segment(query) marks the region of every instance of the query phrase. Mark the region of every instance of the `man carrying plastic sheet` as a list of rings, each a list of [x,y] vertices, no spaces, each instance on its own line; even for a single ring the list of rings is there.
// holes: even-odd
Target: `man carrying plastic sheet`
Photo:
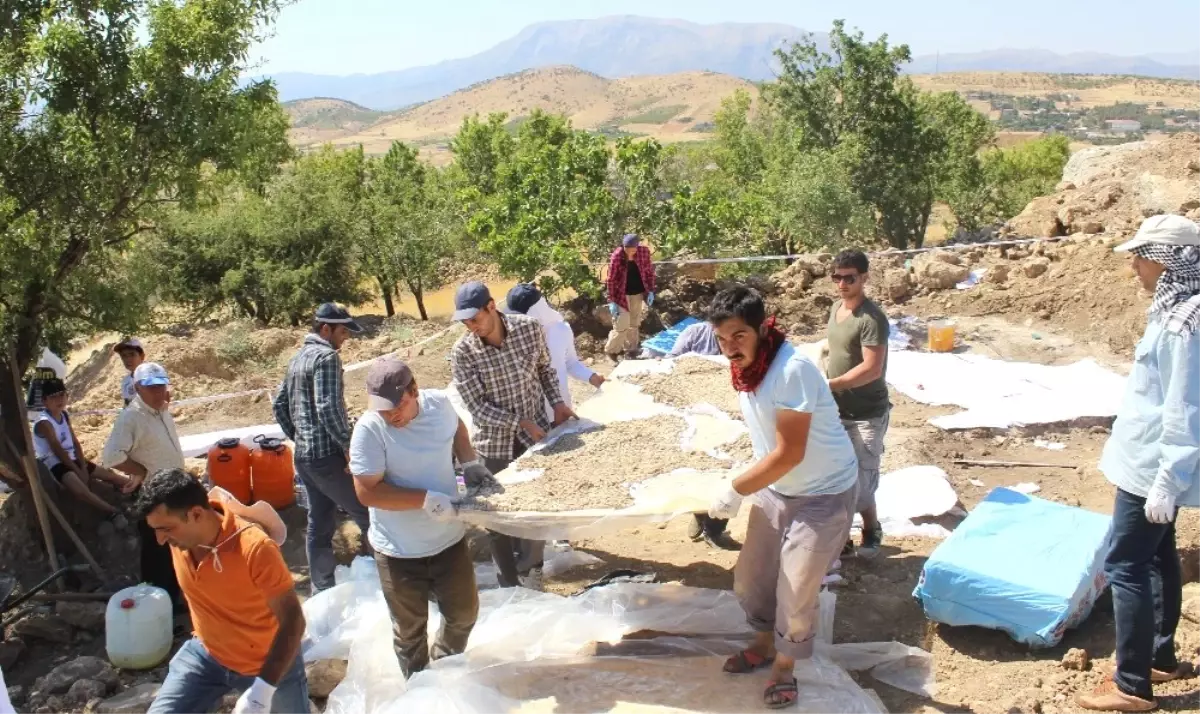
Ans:
[[[350,464],[358,497],[370,510],[369,540],[375,554],[382,591],[391,615],[395,651],[405,677],[425,669],[431,660],[463,652],[479,611],[479,598],[464,525],[455,519],[453,501],[459,496],[453,464],[454,457],[462,464],[468,485],[480,487],[493,479],[471,445],[468,431],[444,391],[419,388],[407,364],[387,357],[373,364],[367,377],[368,409],[353,427]],[[429,603],[434,601],[444,620],[431,648],[427,639]]]
[[[1180,506],[1200,507],[1200,227],[1181,216],[1167,215],[1147,218],[1133,238],[1115,249],[1133,254],[1132,267],[1144,289],[1154,293],[1147,328],[1137,347],[1123,402],[1098,467],[1117,488],[1105,572],[1111,585],[1116,635],[1116,668],[1112,678],[1076,700],[1086,709],[1138,712],[1156,708],[1151,685],[1177,679],[1194,669],[1177,658],[1174,639],[1181,612],[1182,578],[1174,522]]]
[[[730,360],[733,386],[737,390],[757,460],[734,478],[728,490],[713,503],[708,514],[715,518],[734,518],[744,497],[754,495],[745,542],[734,570],[734,590],[756,636],[750,647],[725,661],[724,671],[738,675],[766,667],[773,669],[762,702],[771,709],[790,706],[798,699],[797,682],[793,674],[796,660],[812,657],[818,622],[818,596],[823,578],[838,557],[848,535],[856,505],[857,467],[853,446],[840,421],[834,398],[819,367],[796,351],[766,315],[762,297],[747,287],[734,287],[719,293],[710,307],[709,320],[714,325],[722,352]]]
[[[500,312],[485,285],[473,280],[460,286],[456,292],[454,320],[463,322],[468,330],[454,345],[451,355],[452,378],[477,428],[475,446],[490,473],[498,473],[531,446],[541,440],[549,429],[576,416],[563,400],[541,327],[537,321],[523,315],[507,315]],[[491,532],[492,550],[501,587],[516,587],[524,575],[526,587],[539,590],[543,561],[544,543]],[[544,407],[548,403],[552,406],[552,419],[548,419]]]
[[[308,505],[308,524],[306,536],[306,552],[310,568],[311,589],[314,594],[335,585],[334,570],[337,564],[333,549],[337,508],[346,511],[365,535],[369,526],[368,510],[357,499],[348,466],[351,429],[344,402],[343,368],[338,351],[351,334],[361,332],[361,328],[345,308],[326,302],[317,309],[310,334],[306,335],[302,347],[290,361],[286,375],[273,404],[274,415],[284,434],[295,443],[294,459],[296,471],[305,488]]]

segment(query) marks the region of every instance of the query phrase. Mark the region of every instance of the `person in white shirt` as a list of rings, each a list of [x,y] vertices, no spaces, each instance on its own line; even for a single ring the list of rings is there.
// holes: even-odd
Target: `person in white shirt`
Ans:
[[[124,403],[127,407],[136,396],[136,391],[134,385],[133,374],[137,367],[145,361],[145,354],[143,346],[139,339],[132,337],[124,339],[114,346],[113,350],[120,358],[124,367],[129,373],[123,379],[121,383],[121,395]]]
[[[551,308],[540,291],[532,283],[521,283],[513,287],[506,295],[506,313],[526,315],[535,319],[541,324],[550,356],[551,364],[558,376],[562,399],[569,408],[573,406],[569,388],[568,377],[587,383],[598,390],[605,381],[605,377],[594,372],[579,359],[575,346],[575,336],[570,326],[559,312]],[[547,417],[553,420],[553,410],[547,402]]]
[[[393,622],[394,650],[406,678],[426,668],[431,660],[463,652],[478,615],[479,599],[464,524],[456,520],[454,503],[461,495],[453,463],[456,457],[464,470],[464,490],[492,484],[492,476],[475,453],[466,427],[443,390],[419,389],[408,366],[392,357],[375,361],[367,375],[368,409],[356,422],[351,436],[350,469],[359,501],[369,508],[368,540],[375,554],[382,591]],[[434,602],[445,620],[431,647],[427,639],[429,602]]]
[[[761,295],[741,285],[718,293],[709,309],[709,320],[714,326],[722,353],[730,360],[732,378],[750,434],[756,461],[734,478],[728,490],[713,503],[708,514],[714,518],[734,518],[745,496],[754,495],[745,541],[734,571],[734,590],[756,636],[751,646],[725,661],[724,671],[738,675],[769,666],[772,670],[762,703],[771,709],[790,706],[798,699],[797,681],[792,672],[797,660],[812,657],[818,616],[818,596],[823,578],[839,555],[848,536],[856,506],[858,477],[855,450],[840,420],[837,406],[820,367],[798,352],[767,316]]]
[[[109,515],[116,515],[120,511],[91,490],[90,485],[93,479],[109,483],[124,493],[130,493],[138,485],[133,480],[90,462],[84,456],[74,432],[67,409],[68,394],[64,383],[59,378],[44,380],[42,387],[43,410],[36,418],[33,425],[33,441],[36,457],[71,496]]]
[[[180,469],[184,468],[184,457],[174,422],[169,410],[170,380],[165,369],[157,363],[143,362],[134,370],[133,379],[136,396],[118,416],[101,456],[101,465],[128,474],[139,486],[147,476],[161,470]],[[141,540],[141,579],[167,591],[179,611],[186,607],[175,573],[168,545],[160,543],[143,518],[137,520]]]

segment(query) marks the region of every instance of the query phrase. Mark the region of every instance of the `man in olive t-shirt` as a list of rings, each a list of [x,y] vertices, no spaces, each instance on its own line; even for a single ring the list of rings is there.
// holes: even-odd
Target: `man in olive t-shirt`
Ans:
[[[875,499],[891,404],[885,379],[889,330],[888,318],[881,308],[865,297],[865,289],[869,268],[868,258],[861,251],[849,250],[836,255],[830,273],[841,299],[831,310],[828,328],[829,355],[826,372],[843,424],[853,443],[858,461],[859,487],[857,510],[863,518],[862,546],[856,551],[859,556],[870,559],[878,555],[882,540],[882,527],[878,518]],[[843,551],[844,557],[856,553],[851,540]]]

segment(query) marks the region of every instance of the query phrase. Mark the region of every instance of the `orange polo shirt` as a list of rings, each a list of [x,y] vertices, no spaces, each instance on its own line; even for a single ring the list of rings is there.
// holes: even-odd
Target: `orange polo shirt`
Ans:
[[[215,553],[208,553],[197,566],[187,551],[172,547],[171,553],[179,584],[189,605],[194,632],[214,659],[228,670],[253,677],[259,673],[278,629],[278,622],[267,602],[293,588],[291,575],[278,547],[261,528],[224,510],[218,501],[210,504],[223,517]]]

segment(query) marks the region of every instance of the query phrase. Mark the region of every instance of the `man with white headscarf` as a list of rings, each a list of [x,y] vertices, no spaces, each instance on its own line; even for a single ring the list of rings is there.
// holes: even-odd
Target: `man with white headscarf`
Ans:
[[[561,396],[568,407],[572,406],[568,382],[568,376],[599,389],[606,378],[596,373],[581,362],[576,351],[573,332],[560,313],[552,309],[539,290],[531,283],[521,283],[513,287],[506,296],[506,312],[526,315],[537,320],[542,326],[550,356],[552,366],[558,376]],[[552,408],[547,404],[547,414],[552,415]]]
[[[1146,331],[1138,344],[1123,403],[1098,467],[1117,488],[1105,572],[1111,585],[1116,635],[1116,670],[1095,691],[1077,697],[1077,703],[1086,709],[1138,712],[1156,708],[1151,685],[1187,676],[1194,667],[1177,659],[1174,638],[1181,614],[1182,580],[1174,523],[1179,506],[1200,507],[1200,228],[1194,222],[1174,214],[1147,218],[1133,238],[1115,249],[1133,254],[1132,267],[1143,287],[1154,293]]]

